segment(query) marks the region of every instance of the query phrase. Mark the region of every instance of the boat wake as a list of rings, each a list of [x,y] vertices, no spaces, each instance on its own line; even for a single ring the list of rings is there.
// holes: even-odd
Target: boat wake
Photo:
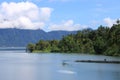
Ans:
[[[76,72],[68,70],[58,70],[59,73],[70,74],[76,74]]]

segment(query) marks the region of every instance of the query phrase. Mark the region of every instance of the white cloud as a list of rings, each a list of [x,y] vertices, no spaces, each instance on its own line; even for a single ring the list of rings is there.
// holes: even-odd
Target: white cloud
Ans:
[[[113,24],[115,24],[116,20],[110,18],[106,18],[103,20],[105,24],[109,27],[112,27]]]
[[[83,29],[87,28],[87,26],[78,24],[74,24],[73,20],[70,20],[66,21],[61,22],[63,23],[57,24],[50,24],[49,28],[47,29],[51,31],[52,30],[61,30],[74,31]]]
[[[51,15],[51,11],[52,11],[54,10],[47,7],[43,7],[45,8],[41,8],[40,11],[40,18],[42,21],[46,21],[49,20],[49,19]]]
[[[2,2],[4,3],[0,4],[0,28],[13,28],[28,29],[39,29],[37,28],[42,29],[45,25],[46,21],[48,21],[51,15],[52,9],[48,7],[41,7],[41,8],[34,4],[35,3],[29,2],[21,2],[17,3],[13,2],[8,3],[6,2]]]

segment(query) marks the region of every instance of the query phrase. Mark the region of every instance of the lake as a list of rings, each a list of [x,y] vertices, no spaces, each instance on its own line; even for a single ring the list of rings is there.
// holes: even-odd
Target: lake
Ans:
[[[73,54],[55,53],[43,53],[39,54],[35,53],[27,53],[24,51],[6,51],[8,50],[4,51],[2,51],[4,50],[0,51],[0,80],[120,80],[120,64],[115,64],[97,63],[89,63],[75,62],[75,60],[89,60],[87,59],[94,60],[105,60],[103,59],[112,60],[119,60],[120,62],[120,57],[101,56],[91,55],[77,54]]]

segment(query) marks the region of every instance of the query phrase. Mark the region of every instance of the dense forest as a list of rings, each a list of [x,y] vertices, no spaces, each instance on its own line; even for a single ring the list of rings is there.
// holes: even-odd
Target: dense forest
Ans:
[[[115,25],[114,23],[113,26],[110,28],[106,26],[99,26],[97,30],[87,29],[86,29],[79,31],[75,34],[70,34],[66,36],[62,36],[64,37],[60,40],[41,40],[35,44],[30,43],[30,44],[27,45],[27,50],[30,52],[55,52],[70,53],[74,53],[91,54],[103,55],[114,56],[120,56],[120,20],[117,20]]]

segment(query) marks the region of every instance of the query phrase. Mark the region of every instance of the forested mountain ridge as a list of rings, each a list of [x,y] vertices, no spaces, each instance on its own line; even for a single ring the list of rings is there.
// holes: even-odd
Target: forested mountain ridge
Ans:
[[[4,29],[0,29],[0,47],[22,47],[20,46],[24,47],[29,43],[34,43],[39,41],[40,40],[50,40],[55,39],[60,40],[62,37],[63,36],[73,33],[76,33],[76,31],[56,31],[46,32],[42,30],[38,29],[40,30],[31,30],[19,29],[11,28],[8,28]]]

